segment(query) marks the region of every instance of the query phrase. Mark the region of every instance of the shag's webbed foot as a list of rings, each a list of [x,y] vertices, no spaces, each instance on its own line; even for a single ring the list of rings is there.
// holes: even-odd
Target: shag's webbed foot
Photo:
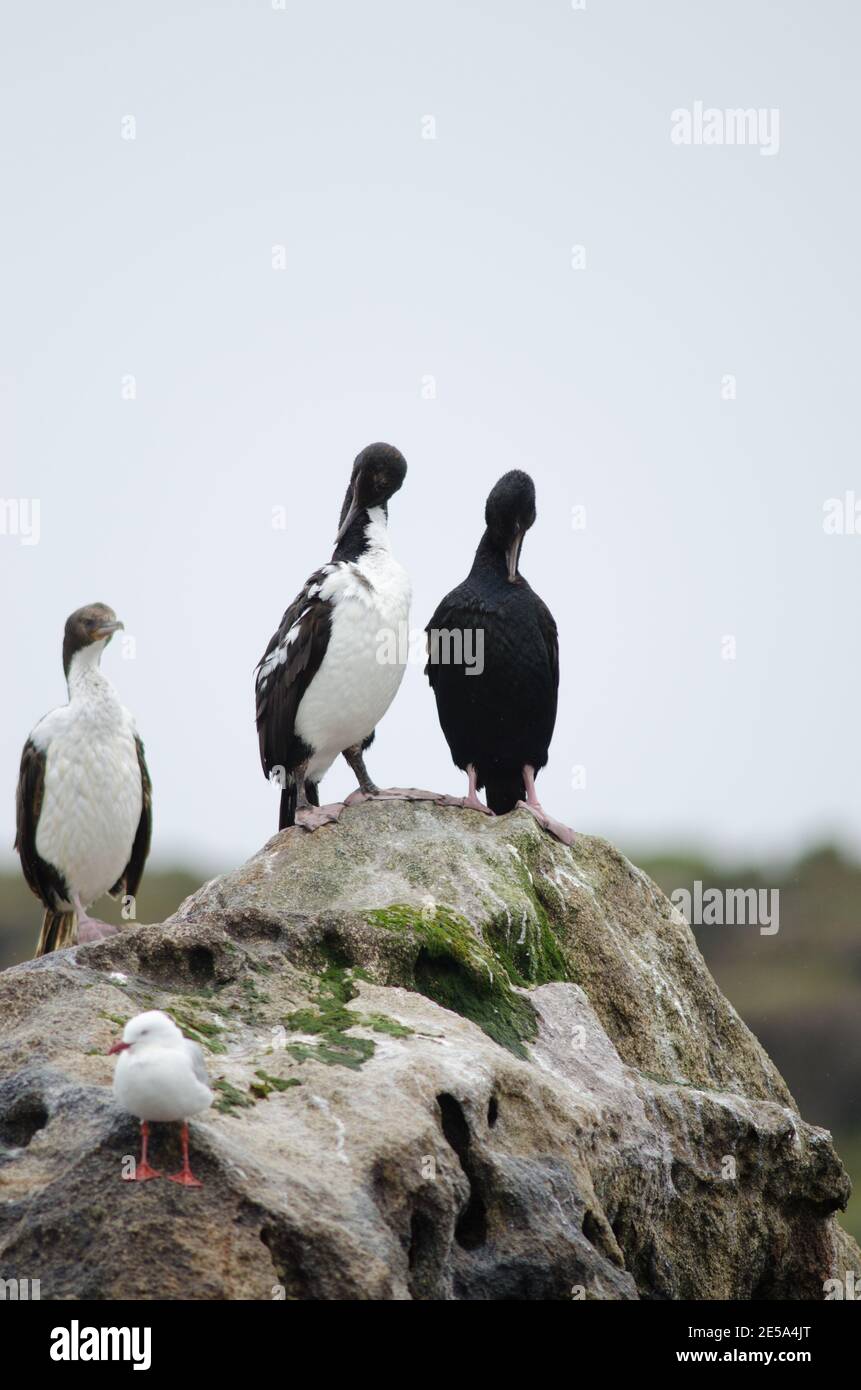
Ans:
[[[461,803],[463,808],[476,810],[492,817],[495,813],[480,801],[477,789],[478,775],[475,767],[470,763],[467,767],[468,781],[468,791],[467,796],[463,798]]]
[[[344,806],[351,806],[360,804],[369,800],[375,799],[380,797],[380,789],[371,784],[371,790],[358,789],[348,795],[343,802]]]
[[[531,804],[520,799],[517,803],[517,809],[524,809],[531,813],[538,823],[549,833],[566,845],[571,846],[575,843],[575,834],[573,829],[554,819],[547,814],[539,804]]]
[[[119,933],[119,927],[90,918],[78,922],[77,931],[77,944],[87,944],[99,941]]]
[[[339,818],[342,807],[340,803],[333,803],[328,805],[320,807],[309,805],[296,811],[295,820],[296,827],[309,831],[314,831],[328,824],[335,823]]]

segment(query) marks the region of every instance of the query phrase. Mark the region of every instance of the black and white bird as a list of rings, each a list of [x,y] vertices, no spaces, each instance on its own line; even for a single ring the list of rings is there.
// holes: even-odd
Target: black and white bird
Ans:
[[[536,519],[535,488],[528,474],[515,469],[498,480],[486,502],[484,532],[467,579],[441,601],[428,626],[428,662],[425,671],[435,695],[440,723],[456,765],[468,774],[469,784],[464,806],[500,815],[524,804],[549,831],[570,844],[574,833],[545,814],[536,794],[535,777],[546,764],[556,718],[559,675],[558,637],[554,617],[518,570],[523,538]],[[486,787],[487,809],[476,793]]]
[[[407,661],[406,638],[411,594],[409,577],[390,551],[387,524],[387,503],[403,483],[408,465],[399,449],[380,442],[364,448],[355,459],[331,561],[315,572],[284,614],[256,669],[256,718],[263,773],[282,787],[278,829],[294,825],[297,813],[319,805],[318,782],[341,752],[358,779],[360,793],[368,797],[377,791],[365,768],[363,752],[373,740],[375,728],[397,693]],[[395,637],[382,648],[381,637],[385,634]]]
[[[89,918],[87,908],[106,893],[136,896],[150,847],[152,810],[151,784],[141,743],[133,719],[100,669],[101,655],[114,633],[123,627],[110,607],[95,603],[72,613],[65,626],[62,657],[70,701],[46,715],[32,730],[22,753],[16,801],[16,842],[25,879],[46,908],[36,956],[79,942],[95,941],[117,929]]]

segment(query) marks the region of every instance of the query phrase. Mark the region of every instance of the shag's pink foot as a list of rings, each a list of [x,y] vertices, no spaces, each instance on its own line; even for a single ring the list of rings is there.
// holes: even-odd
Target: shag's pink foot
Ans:
[[[571,846],[575,843],[575,834],[573,829],[555,820],[546,814],[540,804],[531,804],[522,800],[517,802],[517,808],[524,809],[530,812],[539,824],[549,833],[566,845]]]
[[[378,794],[376,788],[374,793],[364,791],[360,789],[357,789],[346,797],[343,804],[345,806],[351,806],[359,804],[372,799]]]
[[[467,769],[468,777],[468,795],[462,799],[462,806],[466,809],[473,809],[491,816],[495,814],[479,800],[477,789],[477,772],[473,765],[468,765]]]
[[[169,1180],[178,1184],[190,1187],[202,1187],[203,1183],[195,1178],[189,1169],[184,1168],[178,1173],[173,1175],[169,1175]]]
[[[314,831],[327,824],[337,822],[343,806],[336,803],[321,807],[308,806],[296,812],[295,823],[299,828],[309,831]]]
[[[76,892],[71,895],[77,918],[77,944],[86,944],[101,940],[118,932],[119,928],[90,917],[83,905],[79,894]]]
[[[84,922],[79,921],[77,929],[77,944],[87,944],[101,940],[118,933],[121,929],[116,926],[98,921],[94,919],[87,918]]]

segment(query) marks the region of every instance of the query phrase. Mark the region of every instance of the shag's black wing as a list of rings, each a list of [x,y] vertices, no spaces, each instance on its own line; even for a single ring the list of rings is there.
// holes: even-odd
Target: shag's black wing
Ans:
[[[30,888],[48,910],[59,910],[68,900],[68,889],[62,874],[39,856],[36,847],[36,834],[43,801],[46,757],[29,738],[23,749],[16,795],[16,831],[15,848],[20,856],[23,873]]]
[[[518,768],[529,762],[537,769],[544,766],[556,719],[559,675],[558,629],[548,608],[522,577],[516,585],[500,580],[471,576],[442,600],[428,625],[428,633],[461,633],[468,661],[446,663],[444,659],[433,660],[431,638],[425,672],[435,695],[441,725],[457,766],[465,768],[469,763],[489,770],[509,763]],[[465,647],[467,633],[471,639],[471,648]]]
[[[330,636],[332,607],[329,601],[320,597],[320,590],[333,569],[331,564],[313,573],[295,600],[285,612],[256,669],[256,720],[263,771],[268,778],[274,768],[282,767],[289,773],[306,758],[309,751],[295,732],[295,719],[300,702],[323,659]]]
[[[136,896],[139,887],[150,848],[152,829],[152,785],[145,759],[144,746],[137,733],[135,738],[141,782],[142,798],[142,810],[128,863],[122,876],[110,891],[112,897],[124,895]]]
[[[539,596],[533,593],[537,625],[544,641],[550,668],[551,683],[554,695],[553,710],[553,720],[555,724],[556,700],[558,696],[559,674],[559,654],[558,629],[552,614],[547,606]]]

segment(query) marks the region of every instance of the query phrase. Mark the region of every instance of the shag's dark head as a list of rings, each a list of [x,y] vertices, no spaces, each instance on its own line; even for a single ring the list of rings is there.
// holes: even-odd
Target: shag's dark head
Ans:
[[[96,643],[102,643],[98,650],[98,656],[115,631],[123,629],[123,623],[117,620],[115,612],[108,605],[96,603],[80,608],[71,614],[65,625],[63,647],[63,662],[65,675],[68,677],[72,660],[79,651],[91,647]]]
[[[512,470],[501,477],[488,496],[485,512],[488,536],[494,548],[505,553],[509,582],[515,582],[521,548],[526,531],[532,526],[536,518],[535,487],[529,475],[520,470]]]
[[[354,462],[351,478],[342,509],[336,544],[344,537],[358,514],[373,507],[385,506],[390,498],[402,486],[407,470],[406,460],[398,449],[386,443],[375,443],[369,445],[358,454]]]

